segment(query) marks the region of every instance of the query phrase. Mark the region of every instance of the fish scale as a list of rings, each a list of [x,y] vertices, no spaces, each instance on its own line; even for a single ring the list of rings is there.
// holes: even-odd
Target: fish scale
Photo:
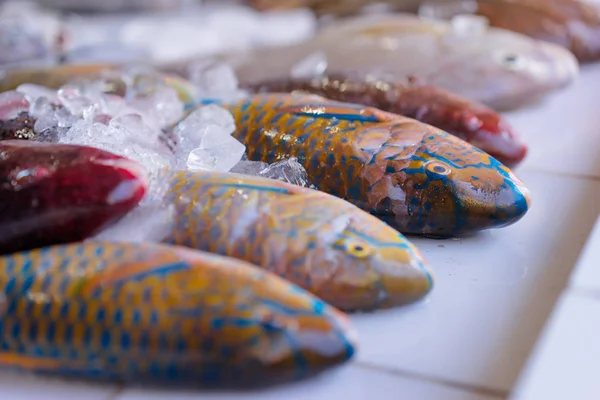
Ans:
[[[166,243],[185,246],[245,260],[283,277],[311,292],[338,308],[349,311],[390,307],[408,304],[423,298],[432,288],[433,277],[420,253],[406,238],[386,224],[349,203],[324,193],[274,180],[241,175],[212,172],[174,172],[171,177],[171,188],[165,200],[174,206],[176,214],[171,233],[164,239]]]
[[[302,290],[240,261],[175,247],[118,243],[89,242],[81,244],[60,246],[0,257],[0,287],[6,300],[0,325],[0,366],[25,369],[37,372],[123,380],[156,379],[167,381],[187,381],[198,384],[235,383],[254,378],[285,379],[308,373],[308,367],[319,369],[342,362],[352,356],[352,344],[345,317]],[[303,338],[304,332],[320,336],[325,346],[333,346],[334,352],[330,354]],[[67,280],[64,290],[58,282]],[[62,263],[68,261],[67,269]]]

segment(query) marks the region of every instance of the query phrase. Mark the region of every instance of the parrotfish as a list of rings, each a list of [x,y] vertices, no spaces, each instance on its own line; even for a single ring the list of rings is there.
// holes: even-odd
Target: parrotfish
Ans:
[[[51,247],[0,257],[0,289],[2,294],[0,328],[0,367],[25,370],[38,373],[137,383],[186,384],[197,386],[260,385],[298,379],[351,359],[355,348],[355,335],[345,315],[298,287],[242,261],[188,249],[154,244],[132,244],[89,241],[80,243]]]
[[[10,253],[33,248],[82,240],[113,223],[133,209],[145,195],[148,183],[146,175],[140,166],[125,158],[97,149],[80,146],[39,143],[22,140],[0,141],[0,254]]]
[[[528,210],[530,203],[528,190],[512,171],[491,156],[458,138],[438,129],[415,120],[373,108],[333,101],[314,95],[274,94],[260,94],[238,101],[220,104],[233,113],[237,128],[234,136],[247,145],[247,156],[251,160],[271,163],[292,156],[297,158],[307,171],[309,179],[319,190],[338,196],[377,216],[403,233],[433,236],[453,236],[471,234],[478,231],[510,225],[521,219]]]
[[[213,172],[181,172],[172,174],[170,191],[166,202],[175,205],[176,215],[171,234],[164,239],[167,243],[185,246],[244,260],[277,274],[306,289],[336,307],[346,311],[365,310],[403,305],[423,298],[432,288],[433,276],[419,251],[401,234],[376,218],[349,203],[324,193],[274,180],[242,175]]]
[[[104,87],[102,89],[104,93],[126,96],[128,85],[134,89],[153,90],[157,84],[168,85],[175,90],[184,103],[192,102],[195,98],[195,89],[192,84],[179,76],[161,73],[150,68],[128,70],[120,66],[111,64],[79,64],[75,65],[64,65],[51,67],[10,69],[0,73],[0,92],[6,92],[17,89],[22,84],[29,83],[43,86],[53,89],[58,89],[66,84],[80,80],[91,80],[103,78]]]
[[[393,14],[388,16],[363,16],[334,23],[325,28],[313,39],[296,45],[223,55],[218,60],[232,64],[242,84],[251,84],[270,79],[289,77],[293,71],[298,74],[298,66],[314,54],[322,54],[326,60],[328,73],[385,73],[393,79],[403,80],[410,76],[415,76],[424,83],[439,87],[472,100],[481,102],[497,110],[507,110],[514,109],[540,99],[551,92],[569,85],[580,74],[577,60],[568,50],[556,45],[536,40],[520,34],[497,28],[489,28],[480,18],[470,15],[456,16],[451,23],[443,21],[425,21],[409,14]]]
[[[85,65],[66,65],[50,67],[28,68],[13,68],[3,71],[0,75],[0,92],[14,90],[23,83],[30,83],[40,85],[56,89],[75,79],[98,77],[104,71],[117,69],[118,67],[107,64],[87,64]]]
[[[600,59],[600,4],[593,0],[470,0],[466,1],[444,0],[424,2],[420,10],[421,16],[449,18],[458,13],[470,12],[487,18],[492,26],[506,29],[524,34],[531,37],[566,47],[582,62],[588,62]]]
[[[512,167],[521,162],[527,153],[527,146],[522,142],[508,122],[497,113],[485,105],[461,97],[431,85],[423,85],[409,79],[404,82],[369,76],[353,76],[345,74],[332,74],[320,77],[308,78],[296,78],[269,80],[245,87],[254,93],[301,92],[316,94],[334,100],[365,105],[416,119],[439,128],[470,143],[493,156],[506,165]]]

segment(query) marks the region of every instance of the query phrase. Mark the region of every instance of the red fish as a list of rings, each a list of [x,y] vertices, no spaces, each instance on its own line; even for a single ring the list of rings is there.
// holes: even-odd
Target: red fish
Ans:
[[[374,79],[342,74],[330,74],[323,77],[272,80],[246,86],[245,88],[255,92],[288,92],[299,91],[319,95],[333,100],[361,104],[409,117],[439,128],[468,142],[491,155],[509,167],[513,167],[524,159],[527,153],[527,148],[510,125],[496,112],[483,104],[464,98],[432,85],[422,85],[411,80],[406,84],[400,82],[383,79]]]
[[[0,141],[0,253],[5,254],[55,244],[67,243],[85,239],[119,219],[136,206],[145,194],[148,186],[147,178],[141,167],[128,159],[97,149],[79,146],[38,143],[18,140]]]

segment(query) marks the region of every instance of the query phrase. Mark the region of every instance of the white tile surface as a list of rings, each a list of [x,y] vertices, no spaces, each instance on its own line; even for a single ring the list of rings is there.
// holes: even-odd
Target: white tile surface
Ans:
[[[571,292],[567,292],[562,297],[541,340],[536,348],[535,354],[531,361],[530,366],[523,375],[512,396],[511,400],[556,400],[572,399],[581,400],[596,400],[600,398],[600,380],[598,376],[600,369],[600,301]]]
[[[85,384],[74,381],[69,381],[53,378],[43,378],[29,375],[12,373],[2,373],[0,376],[0,400],[108,400],[113,399],[118,390],[118,386],[107,385]]]
[[[572,277],[570,284],[573,287],[583,290],[592,291],[600,293],[600,218],[598,218],[594,229],[585,247],[575,272]],[[600,198],[595,199],[600,203]]]
[[[90,386],[77,383],[0,374],[0,400],[42,399],[129,400],[185,400],[189,399],[242,400],[260,399],[325,400],[399,399],[406,400],[487,400],[491,399],[468,389],[468,385],[507,393],[511,389],[559,295],[568,282],[570,272],[600,210],[600,181],[580,178],[572,175],[600,177],[600,113],[597,108],[600,103],[600,65],[584,68],[581,79],[570,88],[553,96],[538,106],[510,114],[509,118],[530,145],[530,156],[517,172],[532,190],[533,208],[521,222],[512,227],[460,240],[437,241],[422,239],[414,239],[437,273],[437,288],[427,301],[409,308],[353,317],[361,335],[358,362],[407,373],[404,377],[353,365],[304,383],[257,393],[236,393],[173,392],[130,389],[116,394],[116,387]],[[522,397],[518,400],[551,400],[543,382],[560,379],[563,367],[583,378],[594,378],[600,369],[585,370],[587,360],[599,359],[600,313],[592,299],[567,298],[559,310],[565,323],[556,324],[545,342],[560,343],[555,354],[565,365],[542,357],[542,364],[548,364],[540,373],[541,385],[520,391],[533,397]],[[583,267],[574,279],[575,285],[595,285],[600,279],[591,263],[589,268]],[[577,388],[571,387],[568,394],[558,399],[586,399],[575,396]],[[410,378],[415,374],[432,382]],[[449,387],[435,381],[455,382]],[[467,390],[456,389],[466,384]],[[577,353],[587,358],[577,359]]]
[[[589,176],[600,177],[600,160],[598,156],[600,148],[600,113],[597,108],[600,103],[600,91],[597,86],[600,81],[600,64],[590,65],[582,67],[581,77],[570,87],[565,90],[555,93],[542,101],[539,105],[520,110],[506,115],[508,119],[520,133],[523,138],[530,146],[529,154],[521,169],[533,168],[546,171],[569,172]]]
[[[382,400],[493,400],[498,398],[468,392],[435,384],[382,373],[352,365],[344,367],[313,380],[308,384],[296,384],[269,390],[250,393],[220,392],[204,393],[200,391],[176,392],[142,390],[144,389],[129,389],[115,399],[118,400],[278,400],[282,399],[301,400],[364,400],[371,398]]]
[[[354,317],[362,339],[358,358],[374,364],[499,390],[511,389],[562,289],[566,284],[572,269],[600,210],[600,182],[533,172],[522,172],[521,175],[532,191],[533,207],[523,220],[510,228],[484,233],[468,239],[437,241],[414,238],[414,243],[420,248],[436,272],[437,284],[429,300],[414,307]]]

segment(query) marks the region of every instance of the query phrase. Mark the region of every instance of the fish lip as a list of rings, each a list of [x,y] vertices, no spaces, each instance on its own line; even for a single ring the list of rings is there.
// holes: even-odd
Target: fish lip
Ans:
[[[558,47],[555,51],[564,53],[562,54],[565,56],[560,59],[563,61],[558,63],[555,69],[556,75],[558,75],[557,88],[563,88],[569,85],[579,76],[581,68],[579,62],[576,57],[572,52],[567,49]]]
[[[376,308],[390,308],[408,305],[424,299],[433,289],[435,285],[435,276],[432,270],[418,249],[411,244],[407,250],[409,259],[408,263],[404,263],[400,267],[393,261],[387,261],[387,265],[383,268],[379,270],[380,276],[379,283],[380,297]]]

